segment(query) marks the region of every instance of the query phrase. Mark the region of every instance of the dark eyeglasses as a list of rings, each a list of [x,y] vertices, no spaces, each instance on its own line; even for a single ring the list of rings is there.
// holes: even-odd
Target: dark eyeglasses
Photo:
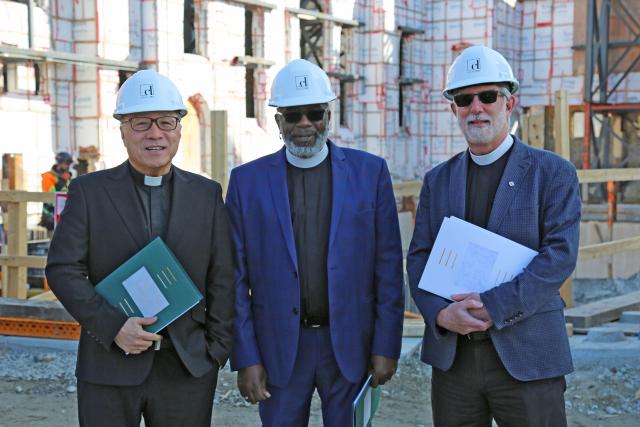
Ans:
[[[483,91],[476,94],[464,94],[454,95],[453,99],[455,104],[459,107],[467,107],[472,103],[475,96],[478,96],[478,99],[484,104],[491,104],[496,102],[498,96],[504,96],[504,94],[497,90],[486,90],[488,91]]]
[[[302,112],[298,111],[292,111],[284,112],[280,113],[284,118],[287,123],[292,124],[298,123],[302,119],[303,115],[307,117],[309,121],[319,121],[323,119],[325,114],[326,110],[322,109],[315,110],[311,110]]]
[[[134,117],[126,121],[121,122],[124,123],[128,122],[134,131],[146,131],[150,129],[154,122],[160,130],[169,131],[175,130],[177,126],[180,121],[180,118],[173,116],[163,116],[154,119],[146,117]]]

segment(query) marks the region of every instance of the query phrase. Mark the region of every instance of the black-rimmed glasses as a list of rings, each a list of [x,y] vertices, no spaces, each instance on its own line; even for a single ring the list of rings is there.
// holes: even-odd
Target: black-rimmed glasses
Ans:
[[[129,123],[132,130],[137,131],[145,131],[149,130],[154,122],[158,128],[165,131],[171,131],[176,129],[178,124],[180,121],[180,117],[170,116],[162,116],[154,119],[146,117],[132,117],[132,118],[121,123]]]
[[[456,106],[461,107],[468,107],[472,102],[476,95],[482,104],[491,104],[496,102],[498,96],[504,96],[504,94],[498,90],[487,90],[475,94],[471,93],[467,94],[462,94],[454,95],[453,99]]]
[[[302,119],[303,115],[306,116],[309,121],[319,121],[323,119],[326,111],[325,109],[315,109],[317,110],[301,111],[295,111],[279,112],[284,118],[287,123],[292,124],[298,123]]]

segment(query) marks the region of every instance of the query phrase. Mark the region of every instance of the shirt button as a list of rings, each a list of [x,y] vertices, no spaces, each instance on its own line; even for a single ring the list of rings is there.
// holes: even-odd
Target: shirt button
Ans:
[[[292,311],[294,315],[298,315],[299,311],[297,307],[294,307]]]

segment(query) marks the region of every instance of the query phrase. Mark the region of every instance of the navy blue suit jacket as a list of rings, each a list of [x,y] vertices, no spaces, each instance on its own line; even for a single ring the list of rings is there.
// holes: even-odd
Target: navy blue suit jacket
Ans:
[[[353,383],[360,382],[366,373],[371,354],[397,359],[400,353],[403,313],[402,256],[397,211],[389,173],[385,160],[362,151],[337,147],[329,142],[332,177],[332,206],[330,236],[327,264],[331,339],[337,363],[343,375]],[[236,277],[236,308],[235,339],[231,362],[235,370],[258,364],[266,368],[269,383],[281,387],[288,385],[296,357],[300,324],[300,287],[298,277],[297,257],[288,197],[285,148],[277,152],[236,168],[232,171],[226,200],[231,220],[237,256]]]
[[[540,252],[521,273],[513,279],[481,294],[481,298],[494,323],[489,331],[495,347],[507,371],[518,380],[533,380],[565,375],[573,370],[563,312],[564,305],[558,289],[574,269],[577,257],[581,205],[576,171],[572,164],[551,152],[531,148],[514,137],[515,141],[496,193],[487,229]],[[419,280],[444,217],[453,215],[464,220],[468,154],[466,150],[426,174],[421,192],[414,233],[407,258],[407,266],[412,296],[424,317],[426,325],[422,349],[422,361],[446,372],[451,366],[455,357],[457,334],[436,326],[437,313],[449,304],[447,300],[418,288]]]

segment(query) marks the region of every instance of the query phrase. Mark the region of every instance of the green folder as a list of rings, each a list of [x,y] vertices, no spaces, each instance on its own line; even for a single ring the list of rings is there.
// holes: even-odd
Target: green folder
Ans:
[[[140,303],[144,302],[132,292],[127,290],[124,283],[140,270],[146,270],[144,276],[153,280],[148,282],[145,297],[151,294],[158,297],[152,301],[152,305],[161,299],[163,308],[155,315],[158,319],[155,323],[144,327],[147,332],[157,333],[198,303],[203,297],[182,266],[175,256],[159,236],[151,242],[96,285],[95,290],[113,306],[119,309],[129,317],[144,317],[143,312],[133,299]],[[145,303],[145,309],[150,304]]]
[[[353,415],[353,427],[366,427],[371,426],[371,420],[374,416],[379,404],[381,396],[381,386],[374,388],[370,386],[370,384],[373,376],[369,375],[363,386],[354,400],[352,405]]]

